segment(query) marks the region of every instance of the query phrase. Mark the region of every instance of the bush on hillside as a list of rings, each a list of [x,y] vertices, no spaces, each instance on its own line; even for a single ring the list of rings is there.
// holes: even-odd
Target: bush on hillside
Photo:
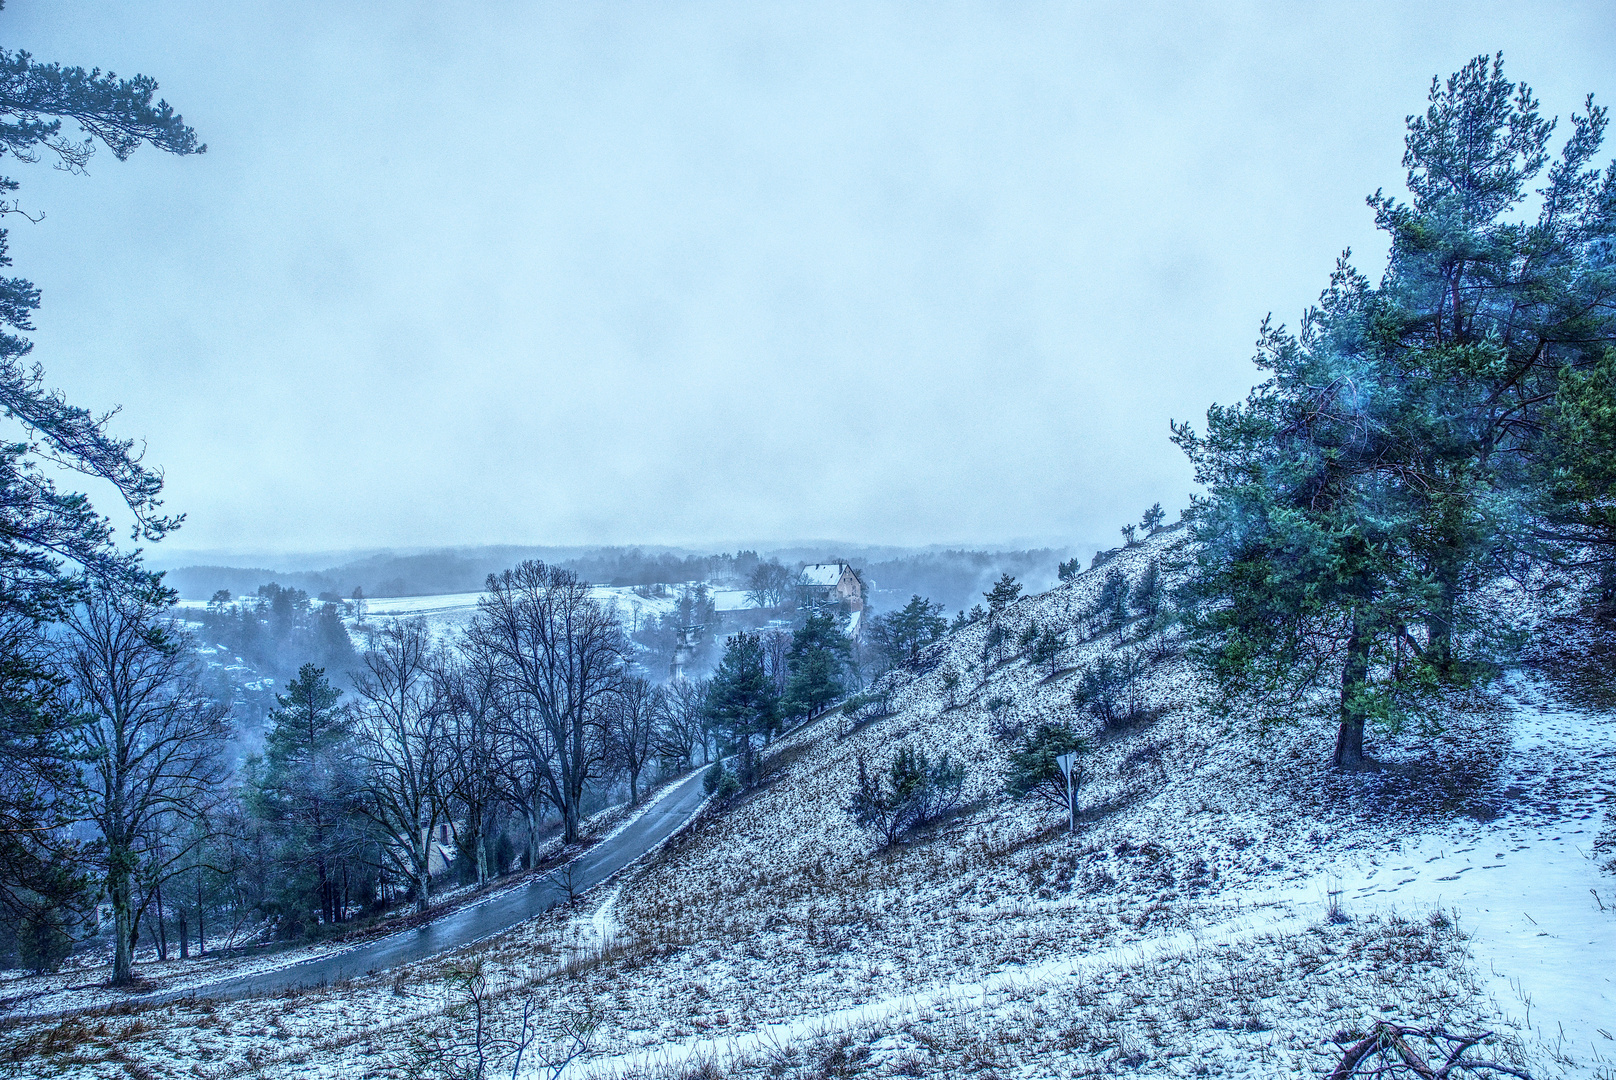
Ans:
[[[1047,675],[1053,676],[1058,668],[1060,654],[1066,646],[1065,634],[1046,627],[1031,646],[1030,659],[1034,664],[1045,669]]]
[[[1119,569],[1112,569],[1106,576],[1095,602],[1089,612],[1090,617],[1098,621],[1101,633],[1119,629],[1129,621],[1130,617],[1128,602],[1130,590],[1126,576]]]
[[[840,711],[851,723],[851,727],[856,727],[866,722],[888,716],[893,713],[890,686],[879,685],[873,690],[853,695],[846,699],[840,707]]]
[[[952,762],[946,752],[937,763],[929,762],[924,751],[900,746],[887,770],[871,774],[864,758],[860,757],[857,785],[846,810],[858,825],[874,833],[882,847],[890,846],[911,829],[944,818],[957,807],[962,794],[965,775],[963,766]]]
[[[706,795],[721,799],[726,798],[740,791],[742,786],[735,774],[724,768],[722,764],[714,764],[707,771],[703,778],[703,790]]]
[[[995,740],[1001,744],[1009,744],[1018,741],[1025,732],[1024,724],[1016,718],[1011,709],[1013,703],[1011,699],[1002,695],[993,695],[986,699],[984,706],[989,714],[990,732]]]
[[[1132,691],[1133,686],[1143,669],[1143,663],[1134,652],[1125,652],[1118,658],[1106,655],[1080,670],[1077,686],[1072,695],[1073,705],[1102,723],[1108,729],[1124,728],[1139,717],[1143,711]]]
[[[1067,753],[1085,754],[1089,748],[1089,741],[1077,735],[1068,725],[1057,723],[1043,723],[1024,735],[1020,744],[1011,754],[1005,772],[1005,791],[1013,798],[1020,799],[1032,795],[1066,812],[1068,804],[1066,782],[1056,759]],[[1088,775],[1080,761],[1074,776],[1076,788],[1080,790]]]

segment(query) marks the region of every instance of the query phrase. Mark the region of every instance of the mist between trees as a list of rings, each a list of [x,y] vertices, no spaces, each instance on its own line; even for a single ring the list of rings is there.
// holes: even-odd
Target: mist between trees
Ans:
[[[488,547],[409,554],[378,554],[324,569],[190,565],[168,571],[164,581],[184,599],[207,600],[222,589],[236,596],[253,595],[265,584],[301,590],[313,598],[349,599],[358,588],[369,598],[435,595],[479,591],[487,576],[530,558],[569,569],[592,584],[623,586],[704,582],[716,588],[747,588],[756,566],[772,561],[791,567],[837,559],[859,566],[877,595],[893,606],[913,594],[926,595],[950,612],[973,605],[992,581],[1006,572],[1040,589],[1054,582],[1054,566],[1070,553],[1062,549],[997,550],[871,548],[858,545],[820,545],[714,554],[632,547],[557,548],[553,547]]]
[[[722,635],[698,588],[667,619],[642,623],[637,634],[570,569],[528,560],[488,578],[471,622],[451,636],[435,635],[420,618],[357,619],[366,647],[356,652],[335,603],[311,604],[301,591],[268,585],[256,596],[176,613],[154,579],[134,590],[92,586],[65,612],[49,656],[72,717],[36,755],[34,775],[49,785],[42,807],[60,815],[29,863],[12,868],[1,947],[27,966],[48,970],[83,939],[111,944],[114,983],[131,984],[137,946],[154,947],[158,957],[347,932],[398,909],[424,913],[438,892],[535,869],[584,839],[587,816],[623,798],[632,806],[659,780],[722,760],[734,791],[756,784],[760,752],[793,723],[819,715],[896,664],[909,664],[947,629],[937,606],[917,596],[890,616],[861,610],[867,634],[848,636],[856,615],[848,602],[787,591],[761,627]],[[267,666],[284,668],[298,655],[348,662],[345,672],[308,659],[280,686],[262,723],[262,742],[243,739],[250,717],[235,708],[229,683],[203,663],[222,643],[238,647]],[[705,635],[717,663],[711,679],[675,674],[656,647],[664,621],[686,623],[686,645]]]

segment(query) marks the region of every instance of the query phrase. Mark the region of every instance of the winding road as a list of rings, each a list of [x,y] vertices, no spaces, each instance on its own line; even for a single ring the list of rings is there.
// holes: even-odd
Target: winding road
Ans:
[[[595,886],[657,846],[687,822],[704,800],[701,769],[674,786],[618,832],[599,842],[567,866],[531,883],[461,909],[425,925],[361,944],[351,949],[289,965],[152,996],[150,1000],[172,1000],[182,998],[235,998],[326,985],[340,980],[362,977],[426,958],[497,934],[551,909],[570,895],[565,875],[569,869],[572,893]]]

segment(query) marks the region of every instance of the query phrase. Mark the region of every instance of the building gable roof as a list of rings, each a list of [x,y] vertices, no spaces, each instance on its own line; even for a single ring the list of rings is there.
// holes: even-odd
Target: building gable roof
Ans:
[[[800,579],[802,585],[815,587],[835,587],[841,580],[846,564],[838,562],[834,563],[811,564],[804,567]]]

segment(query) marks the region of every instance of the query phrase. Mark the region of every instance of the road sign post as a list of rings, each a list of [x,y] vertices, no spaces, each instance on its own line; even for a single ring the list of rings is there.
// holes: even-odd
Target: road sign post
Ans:
[[[1069,812],[1069,831],[1075,834],[1076,798],[1076,788],[1074,782],[1074,772],[1077,766],[1076,761],[1077,755],[1071,752],[1057,756],[1057,763],[1061,770],[1066,786],[1066,793]]]

